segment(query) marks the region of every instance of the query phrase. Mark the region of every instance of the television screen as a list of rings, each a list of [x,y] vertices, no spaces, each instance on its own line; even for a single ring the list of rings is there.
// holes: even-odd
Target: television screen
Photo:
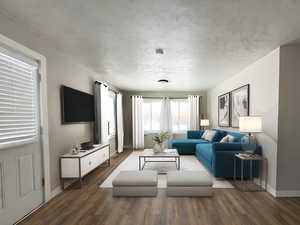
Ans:
[[[90,122],[94,121],[94,96],[90,94],[85,93],[62,85],[61,88],[61,92],[62,114],[62,123],[66,124],[67,123],[71,123]]]

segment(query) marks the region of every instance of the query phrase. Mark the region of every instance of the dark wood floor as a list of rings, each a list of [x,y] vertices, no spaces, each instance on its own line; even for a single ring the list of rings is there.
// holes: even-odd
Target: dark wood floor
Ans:
[[[113,198],[111,189],[103,189],[99,188],[99,184],[107,177],[118,164],[128,156],[130,152],[126,151],[112,160],[111,168],[98,168],[84,179],[84,184],[81,190],[74,186],[68,189],[53,199],[31,216],[20,224],[25,225],[100,225],[138,225],[142,224],[149,225],[153,224],[160,225],[224,225],[279,225],[300,224],[300,198],[284,198],[276,199],[266,192],[247,193],[243,193],[233,189],[215,189],[213,198],[182,198],[166,197],[165,190],[160,190],[158,196],[154,198]]]

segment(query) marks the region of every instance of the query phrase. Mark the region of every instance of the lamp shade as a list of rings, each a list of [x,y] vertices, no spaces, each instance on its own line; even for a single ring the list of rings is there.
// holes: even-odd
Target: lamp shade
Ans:
[[[209,120],[207,119],[201,119],[200,121],[200,125],[203,126],[209,126]]]
[[[240,130],[241,132],[254,133],[262,132],[262,117],[256,116],[249,116],[245,117],[240,117],[239,120],[239,124]]]

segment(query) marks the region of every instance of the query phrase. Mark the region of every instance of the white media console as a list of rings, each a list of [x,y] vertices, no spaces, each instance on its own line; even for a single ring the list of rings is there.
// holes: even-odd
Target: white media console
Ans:
[[[64,189],[64,183],[65,179],[78,179],[80,182],[80,187],[82,184],[82,178],[90,172],[106,161],[109,167],[110,163],[110,144],[105,145],[100,145],[90,150],[86,150],[85,152],[81,152],[75,155],[70,153],[60,156],[60,173],[62,189]]]

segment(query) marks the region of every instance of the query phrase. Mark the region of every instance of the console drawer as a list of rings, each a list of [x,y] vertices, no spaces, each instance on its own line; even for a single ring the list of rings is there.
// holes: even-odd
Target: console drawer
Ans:
[[[101,164],[107,160],[109,159],[109,147],[104,147],[106,148],[101,149],[100,164]]]
[[[90,172],[90,171],[94,169],[98,166],[100,165],[100,160],[102,156],[101,151],[102,150],[99,150],[80,159],[81,161],[81,176],[83,176]]]

